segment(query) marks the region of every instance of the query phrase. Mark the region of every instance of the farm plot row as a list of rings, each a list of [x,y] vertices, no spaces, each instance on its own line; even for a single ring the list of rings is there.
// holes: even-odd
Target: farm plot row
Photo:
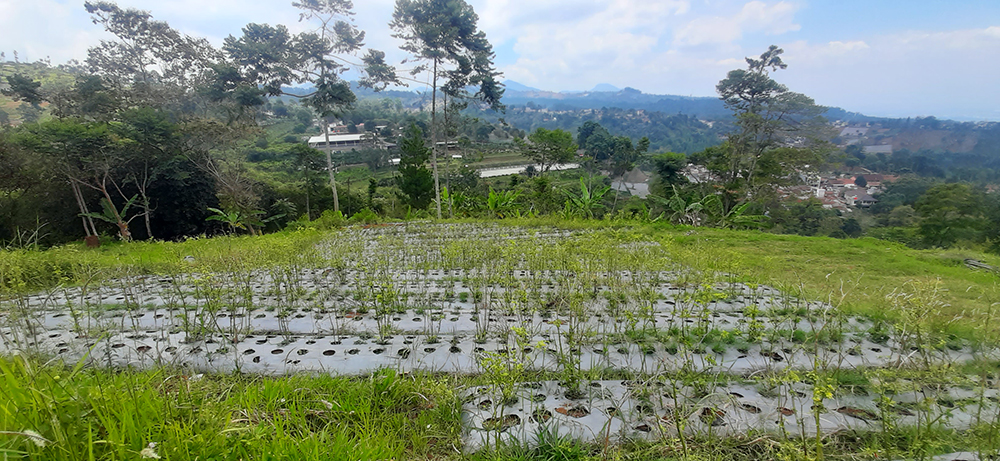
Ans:
[[[476,374],[492,384],[469,390],[463,410],[469,448],[514,440],[529,441],[545,428],[584,440],[742,434],[750,430],[807,435],[853,429],[878,429],[932,422],[959,429],[997,418],[997,384],[991,380],[955,376],[961,382],[930,385],[917,379],[876,392],[843,391],[827,383],[826,376],[843,372],[865,375],[868,389],[879,381],[866,378],[885,370],[941,368],[996,358],[998,351],[930,332],[917,323],[901,325],[845,314],[829,303],[807,300],[792,287],[770,288],[753,274],[733,274],[721,261],[717,272],[701,272],[678,266],[661,243],[631,239],[613,240],[597,233],[457,225],[449,226],[398,226],[344,231],[307,254],[289,255],[285,263],[262,268],[247,260],[234,260],[222,271],[199,271],[199,255],[191,255],[192,271],[147,275],[125,268],[118,274],[98,274],[81,284],[0,300],[0,352],[28,351],[99,366],[145,368],[171,366],[203,371],[282,375],[301,372],[358,375],[382,369]]]

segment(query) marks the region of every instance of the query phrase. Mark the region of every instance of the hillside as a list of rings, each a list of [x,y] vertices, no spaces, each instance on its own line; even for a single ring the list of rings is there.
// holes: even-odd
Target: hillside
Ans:
[[[52,67],[46,62],[25,63],[7,62],[0,61],[0,89],[7,89],[6,77],[18,74],[25,76],[41,83],[40,89],[43,94],[69,87],[73,83],[77,69],[71,66]],[[16,125],[41,114],[35,114],[30,107],[22,103],[15,101],[10,97],[0,94],[0,124],[2,124],[5,116],[9,123]]]

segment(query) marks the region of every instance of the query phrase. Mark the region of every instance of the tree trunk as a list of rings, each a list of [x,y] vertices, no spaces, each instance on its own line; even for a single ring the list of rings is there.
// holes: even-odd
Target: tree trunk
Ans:
[[[154,238],[151,228],[150,216],[149,203],[148,196],[147,198],[143,192],[143,195],[144,219],[147,232],[147,240],[153,240]]]
[[[118,226],[120,235],[123,241],[131,241],[131,234],[128,228],[128,223],[123,220],[112,200],[107,190],[106,184],[102,182],[101,185],[100,191],[108,202],[110,208],[116,221],[116,225]]]
[[[332,146],[330,145],[329,134],[329,126],[325,119],[321,118],[322,124],[322,128],[324,133],[326,146],[326,157],[328,169],[330,187],[331,187],[334,204],[334,212],[339,211],[339,199],[335,181],[335,177],[332,159]]]
[[[617,187],[615,189],[615,197],[612,208],[611,212],[612,216],[616,210],[617,203],[619,198],[619,193],[622,186],[623,186],[624,174],[622,174],[619,178],[619,183]]]
[[[448,144],[449,140],[448,131],[451,122],[448,110],[448,97],[447,93],[444,93],[444,101],[443,101],[445,133],[444,140],[446,168],[446,187],[449,193],[448,196],[449,201],[448,206],[449,214],[449,218],[454,218],[452,193],[453,193],[450,182],[451,176],[451,172],[453,160],[448,154]]]
[[[143,203],[144,215],[144,219],[147,232],[147,240],[153,240],[154,236],[152,232],[150,218],[150,206],[149,199],[146,192],[147,186],[150,180],[149,178],[148,165],[146,162],[144,170],[144,177],[141,185],[137,180],[137,187],[139,190]]]
[[[432,125],[431,129],[432,145],[432,151],[431,156],[434,182],[436,210],[436,215],[439,220],[442,218],[441,206],[440,185],[437,163],[437,134],[436,111],[437,71],[438,61],[435,57],[433,69],[432,88]]]
[[[309,194],[310,185],[307,177],[305,187],[305,198],[306,214],[308,219],[311,220],[310,199],[310,192]]]
[[[72,179],[70,179],[71,188],[80,210],[82,222],[85,232],[85,236],[89,237],[98,235],[94,224],[91,218],[83,215],[90,212],[86,205],[83,196],[78,184]]]

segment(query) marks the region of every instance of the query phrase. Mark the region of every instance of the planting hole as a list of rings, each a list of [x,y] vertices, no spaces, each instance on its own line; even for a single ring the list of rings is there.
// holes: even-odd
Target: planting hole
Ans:
[[[540,423],[544,423],[548,421],[552,418],[552,414],[550,411],[543,409],[536,409],[532,414],[530,418],[530,422]]]
[[[512,415],[507,415],[502,418],[488,418],[483,423],[483,429],[490,431],[498,431],[503,432],[514,426],[521,424],[521,419],[519,416],[511,414]]]

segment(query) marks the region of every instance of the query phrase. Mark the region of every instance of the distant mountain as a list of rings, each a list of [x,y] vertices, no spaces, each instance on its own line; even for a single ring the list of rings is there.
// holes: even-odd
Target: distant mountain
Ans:
[[[606,84],[600,84],[591,91],[579,92],[556,92],[540,90],[521,91],[508,86],[503,99],[506,105],[523,105],[530,103],[553,110],[573,110],[610,108],[635,109],[663,112],[669,114],[683,113],[705,119],[729,118],[730,114],[718,98],[646,94],[633,88],[619,89]],[[600,91],[604,88],[614,88],[611,90]]]
[[[511,80],[506,80],[502,82],[508,91],[519,91],[521,92],[532,91],[536,92],[541,90],[521,84],[521,83]]]
[[[697,97],[673,95],[648,94],[631,87],[619,89],[607,84],[599,84],[589,91],[547,91],[531,87],[512,80],[506,80],[502,83],[506,86],[502,102],[508,106],[524,106],[530,103],[535,107],[558,111],[615,108],[627,110],[642,110],[650,112],[661,112],[665,114],[683,114],[705,120],[729,120],[733,115],[717,97]],[[399,98],[405,107],[418,108],[429,102],[429,94],[408,89],[392,90],[377,92],[359,87],[356,83],[352,82],[352,88],[359,98],[373,97],[380,98]],[[824,115],[831,121],[839,120],[852,123],[872,122],[887,119],[876,117],[872,117],[831,106]],[[311,92],[312,88],[285,89],[303,94]]]
[[[591,89],[590,92],[617,92],[621,90],[619,88],[607,83],[600,83]]]
[[[608,84],[599,84],[589,91],[577,92],[564,91],[556,92],[535,89],[521,90],[509,85],[503,99],[506,105],[524,105],[529,103],[552,110],[574,110],[612,108],[641,110],[662,112],[666,114],[685,114],[708,120],[729,120],[732,115],[731,111],[725,108],[721,100],[715,97],[698,97],[671,95],[648,94],[630,87],[620,89]],[[853,123],[858,123],[885,120],[884,118],[867,116],[856,112],[849,112],[837,107],[829,107],[824,115],[830,120],[840,120]]]

